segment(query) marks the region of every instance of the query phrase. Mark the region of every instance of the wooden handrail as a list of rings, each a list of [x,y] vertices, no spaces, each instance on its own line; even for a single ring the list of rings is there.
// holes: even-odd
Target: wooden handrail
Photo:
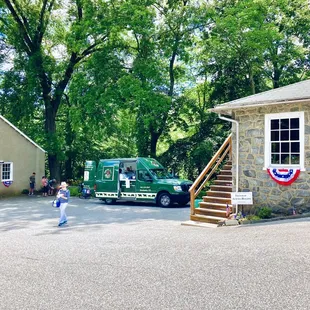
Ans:
[[[190,195],[190,209],[191,215],[195,215],[195,209],[194,202],[195,204],[195,199],[203,188],[206,183],[211,177],[217,168],[225,158],[228,152],[229,152],[229,156],[231,159],[232,149],[232,135],[230,134],[226,139],[222,145],[213,157],[208,164],[200,174],[189,189]],[[196,192],[196,187],[200,184],[201,184],[198,189]],[[206,174],[208,176],[205,178]]]

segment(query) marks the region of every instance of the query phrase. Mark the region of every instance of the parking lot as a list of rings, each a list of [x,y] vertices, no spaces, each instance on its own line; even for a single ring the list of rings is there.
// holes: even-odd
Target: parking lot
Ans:
[[[96,199],[86,200],[72,198],[67,210],[69,225],[57,228],[58,210],[52,207],[50,197],[24,197],[0,199],[0,288],[0,309],[202,309],[309,309],[310,273],[310,222],[308,218],[235,227],[203,228],[184,226],[180,223],[189,219],[189,207],[160,208],[152,204],[126,204],[106,205]]]

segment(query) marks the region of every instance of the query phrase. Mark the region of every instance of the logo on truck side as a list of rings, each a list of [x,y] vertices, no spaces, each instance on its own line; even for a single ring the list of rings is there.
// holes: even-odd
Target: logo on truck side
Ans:
[[[114,172],[113,168],[109,167],[103,167],[103,179],[105,179],[107,181],[113,181],[114,177],[114,173],[112,172]]]

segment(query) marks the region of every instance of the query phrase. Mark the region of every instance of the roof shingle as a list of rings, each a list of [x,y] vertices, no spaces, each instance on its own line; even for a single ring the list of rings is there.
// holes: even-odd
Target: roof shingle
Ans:
[[[303,81],[299,82],[282,87],[249,96],[215,106],[211,111],[216,112],[228,111],[239,108],[244,108],[256,105],[261,105],[271,103],[284,103],[294,101],[301,101],[310,99],[310,79]]]

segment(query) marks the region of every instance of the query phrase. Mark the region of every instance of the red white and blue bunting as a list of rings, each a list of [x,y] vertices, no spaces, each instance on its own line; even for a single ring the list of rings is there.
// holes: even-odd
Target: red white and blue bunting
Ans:
[[[13,182],[14,181],[4,181],[3,184],[5,187],[9,187]]]
[[[298,177],[300,173],[300,169],[276,169],[272,168],[274,169],[267,169],[268,172],[272,179],[277,183],[281,185],[287,186],[292,184]]]

